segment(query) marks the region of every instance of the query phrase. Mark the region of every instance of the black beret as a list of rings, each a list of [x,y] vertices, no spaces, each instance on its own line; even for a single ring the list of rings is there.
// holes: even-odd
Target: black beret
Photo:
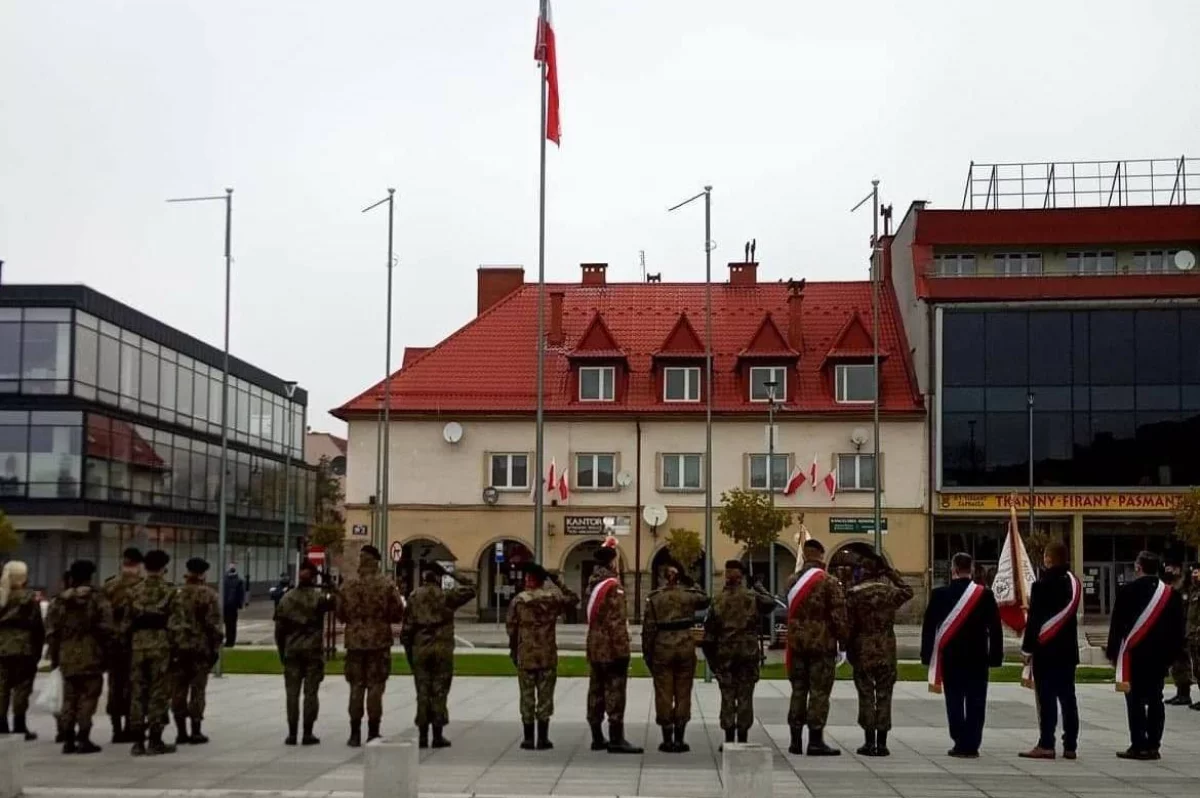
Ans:
[[[422,566],[422,573],[427,574],[431,574],[436,577],[443,577],[447,575],[446,569],[437,561],[425,561]]]
[[[725,566],[725,570],[731,570],[744,571],[744,565],[740,560],[734,559],[726,560]]]
[[[78,560],[72,563],[69,571],[72,583],[81,583],[90,580],[94,574],[96,569],[94,564],[88,560]]]
[[[308,571],[316,574],[319,570],[317,566],[309,559],[305,559],[301,561],[298,570],[301,571]],[[281,578],[285,578],[287,574],[281,574]]]
[[[189,559],[186,563],[186,568],[189,573],[198,575],[206,573],[210,567],[208,562],[202,558],[195,557]]]
[[[123,560],[128,562],[141,563],[143,562],[143,556],[140,550],[135,547],[130,547],[125,549],[122,555]]]
[[[544,582],[548,577],[548,571],[542,566],[535,562],[528,562],[524,564],[523,569],[526,575],[533,576],[536,580]]]
[[[614,548],[608,547],[601,547],[594,553],[594,560],[599,563],[604,564],[611,564],[617,557],[617,552]]]
[[[360,551],[360,555],[368,555],[378,560],[382,560],[382,556],[378,548],[369,544],[362,547]]]
[[[156,549],[150,551],[145,554],[143,562],[147,570],[158,572],[164,569],[170,561],[170,556],[164,551]]]
[[[802,548],[805,549],[810,549],[823,554],[825,553],[825,547],[817,539],[809,539],[804,542]]]

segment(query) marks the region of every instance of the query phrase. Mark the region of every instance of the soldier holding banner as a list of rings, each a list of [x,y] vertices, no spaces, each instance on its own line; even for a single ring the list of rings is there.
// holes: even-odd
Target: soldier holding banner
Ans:
[[[616,568],[617,552],[615,538],[609,538],[594,556],[597,566],[589,579],[586,603],[588,629],[586,646],[590,672],[587,706],[587,720],[592,732],[592,750],[606,750],[610,753],[641,754],[642,748],[634,746],[626,739],[624,732],[624,717],[627,683],[631,649],[624,592]],[[606,742],[603,733],[603,722],[606,715],[609,723],[609,737]]]

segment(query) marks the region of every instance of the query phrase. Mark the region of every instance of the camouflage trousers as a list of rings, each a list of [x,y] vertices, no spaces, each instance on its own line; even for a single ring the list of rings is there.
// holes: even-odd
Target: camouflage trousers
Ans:
[[[38,662],[36,657],[28,656],[0,656],[0,717],[7,718],[10,704],[13,716],[23,716],[27,714],[28,707]]]
[[[304,730],[311,730],[316,721],[319,711],[319,688],[324,676],[324,657],[320,651],[311,653],[291,654],[284,659],[284,673],[287,722],[290,730],[297,728],[300,712],[300,697],[302,690],[304,697]]]
[[[63,702],[61,714],[61,723],[66,731],[77,729],[80,735],[85,735],[90,731],[94,715],[97,709],[104,682],[102,673],[63,677]]]
[[[167,726],[169,709],[172,697],[173,679],[169,653],[156,651],[134,651],[132,658],[130,725],[136,734],[141,734],[148,730],[153,734],[159,734]]]
[[[1193,682],[1192,663],[1187,648],[1171,663],[1170,674],[1173,682],[1178,691],[1185,692],[1189,690]]]
[[[412,666],[416,698],[416,710],[414,723],[419,727],[428,725],[445,726],[448,722],[448,697],[453,676],[453,659],[449,656],[416,654]]]
[[[128,717],[130,713],[131,699],[132,652],[125,646],[111,657],[108,668],[108,691],[106,705],[106,711],[109,716]]]
[[[754,708],[753,699],[755,687],[759,677],[759,660],[756,655],[753,659],[749,658],[724,662],[715,674],[719,685],[721,698],[720,715],[720,725],[723,730],[735,729],[745,731],[754,724]]]
[[[834,655],[806,656],[793,654],[789,676],[792,692],[788,716],[789,727],[799,729],[806,725],[814,731],[823,729],[828,718],[830,695],[835,680],[836,660]]]
[[[195,721],[203,721],[206,707],[206,689],[213,662],[208,656],[202,655],[189,654],[176,657],[171,668],[175,679],[172,704],[172,711],[177,722],[185,717]]]
[[[855,666],[853,676],[858,698],[858,724],[866,731],[891,731],[891,710],[893,690],[897,677],[897,669],[894,661],[883,661],[872,663],[861,663]]]
[[[590,663],[589,684],[587,699],[587,722],[593,725],[602,723],[606,715],[610,723],[623,723],[626,699],[629,659],[625,658],[614,661]]]
[[[691,655],[677,655],[662,661],[655,659],[652,674],[655,697],[656,723],[660,726],[682,725],[691,720],[691,702],[696,663],[696,658],[693,652]]]
[[[543,669],[518,669],[519,703],[522,723],[531,724],[537,721],[548,721],[554,713],[554,696],[557,678],[557,669],[552,667]]]
[[[382,715],[382,696],[390,674],[391,660],[389,649],[372,649],[368,650],[350,650],[346,652],[345,671],[345,679],[350,685],[349,708],[349,716],[352,723],[361,723],[364,712],[364,698],[369,722],[376,723],[380,722]]]

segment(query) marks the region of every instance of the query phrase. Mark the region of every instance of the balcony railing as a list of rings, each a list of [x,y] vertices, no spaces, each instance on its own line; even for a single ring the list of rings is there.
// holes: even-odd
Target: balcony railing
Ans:
[[[1164,276],[1196,274],[1196,252],[1189,251],[1178,257],[1179,251],[1171,249],[1116,252],[1108,250],[1069,253],[1048,258],[1039,253],[971,254],[938,255],[925,273],[931,277],[1029,277]]]
[[[967,175],[962,204],[962,209],[1032,209],[1172,205],[1195,204],[1200,202],[1200,160],[1181,156],[1177,158],[1163,159],[979,164],[972,161]]]

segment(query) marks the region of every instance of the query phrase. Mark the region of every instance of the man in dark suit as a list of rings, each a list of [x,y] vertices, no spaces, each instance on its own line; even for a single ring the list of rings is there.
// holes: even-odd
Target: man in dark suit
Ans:
[[[1045,571],[1032,587],[1027,621],[1022,644],[1022,655],[1027,663],[1031,662],[1038,711],[1040,734],[1037,745],[1031,750],[1020,754],[1021,758],[1052,759],[1056,757],[1055,740],[1059,703],[1062,707],[1064,759],[1075,759],[1079,730],[1079,718],[1075,687],[1075,674],[1079,659],[1077,636],[1078,625],[1077,616],[1081,591],[1077,578],[1069,571],[1067,547],[1062,541],[1054,541],[1046,547],[1043,558]]]
[[[974,585],[971,578],[973,561],[970,555],[958,552],[951,560],[952,582],[932,591],[923,621],[921,661],[928,666],[936,654],[940,661],[941,685],[946,703],[949,731],[955,746],[948,752],[951,757],[978,758],[985,721],[989,668],[1003,665],[1003,638],[997,605],[992,590]],[[956,612],[960,613],[949,632],[944,633],[938,647],[939,627]],[[974,601],[963,606],[964,596]]]
[[[1165,723],[1163,696],[1164,680],[1183,643],[1183,607],[1181,597],[1160,579],[1161,561],[1157,555],[1143,550],[1138,556],[1135,565],[1136,580],[1124,585],[1118,592],[1111,619],[1106,649],[1107,658],[1118,668],[1118,690],[1125,693],[1131,746],[1116,754],[1121,759],[1157,760]],[[1153,604],[1156,608],[1143,620],[1141,615]],[[1120,663],[1123,646],[1127,659]]]

